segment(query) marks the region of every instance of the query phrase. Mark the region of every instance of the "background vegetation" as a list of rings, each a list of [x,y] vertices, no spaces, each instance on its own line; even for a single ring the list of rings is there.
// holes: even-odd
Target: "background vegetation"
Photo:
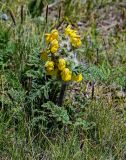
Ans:
[[[66,0],[62,1],[24,0],[20,1],[0,0],[0,110],[0,159],[5,160],[82,160],[126,160],[126,44],[126,5],[125,1],[115,0]],[[65,95],[64,103],[62,107],[56,106],[56,100],[60,92],[61,84],[57,81],[55,81],[45,74],[43,62],[40,57],[40,53],[44,46],[44,34],[53,28],[57,28],[62,32],[69,23],[80,32],[83,44],[80,50],[78,48],[78,58],[83,66],[83,74],[84,78],[82,83],[78,84],[74,83],[70,83],[67,88]]]

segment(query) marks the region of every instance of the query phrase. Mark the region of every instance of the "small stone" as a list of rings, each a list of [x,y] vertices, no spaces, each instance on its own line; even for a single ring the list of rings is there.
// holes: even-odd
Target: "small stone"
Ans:
[[[7,21],[9,19],[7,15],[8,14],[2,14],[1,17],[1,19]]]

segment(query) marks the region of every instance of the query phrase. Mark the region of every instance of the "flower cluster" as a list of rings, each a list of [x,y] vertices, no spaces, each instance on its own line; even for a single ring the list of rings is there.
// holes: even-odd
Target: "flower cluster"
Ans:
[[[46,34],[46,41],[48,45],[50,42],[50,49],[51,53],[56,53],[57,52],[59,47],[58,40],[59,34],[57,30],[51,30],[53,31],[49,34]]]
[[[71,29],[71,28],[70,24],[65,30],[65,34],[69,36],[71,44],[72,44],[72,46],[76,47],[80,47],[82,44],[81,40],[79,35],[78,35],[76,30]]]
[[[52,33],[47,33],[46,36],[46,41],[47,47],[41,54],[41,56],[42,60],[46,61],[45,66],[45,68],[47,75],[51,75],[56,77],[61,80],[66,82],[73,81],[79,82],[82,81],[83,77],[82,78],[82,73],[71,71],[74,69],[71,67],[71,63],[65,53],[64,56],[61,49],[60,50],[59,41],[59,34],[58,30],[55,29],[50,32]],[[82,43],[79,35],[78,35],[76,30],[71,29],[71,28],[69,25],[65,30],[65,35],[67,35],[70,39],[70,44],[75,48],[76,48],[80,47]],[[70,52],[66,53],[69,54],[69,53]],[[75,63],[74,66],[76,66]]]

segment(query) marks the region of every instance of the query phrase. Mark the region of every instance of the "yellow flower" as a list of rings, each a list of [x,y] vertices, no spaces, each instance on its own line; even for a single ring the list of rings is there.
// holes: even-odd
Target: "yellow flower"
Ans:
[[[71,28],[70,24],[65,30],[65,34],[69,36],[70,38],[70,39],[72,46],[76,47],[80,47],[82,43],[79,35],[77,35],[77,31],[72,29]]]
[[[82,81],[83,77],[81,73],[77,75],[74,75],[72,78],[72,79],[77,82],[78,82]]]
[[[47,44],[51,42],[56,39],[57,40],[59,35],[58,30],[54,29],[54,31],[53,29],[49,35],[49,33],[45,34],[46,36],[46,40]]]
[[[75,47],[80,47],[82,44],[80,37],[81,36],[75,35],[77,36],[73,36],[69,39],[71,40],[71,44]]]
[[[57,32],[59,31],[55,29],[51,31],[52,38],[54,39],[58,39],[59,33]]]
[[[52,46],[54,47],[51,47],[50,51],[51,49],[51,53],[56,53],[58,49],[58,47],[56,46]]]
[[[58,41],[55,39],[51,42],[51,46],[59,46]]]
[[[50,34],[45,34],[46,36],[46,43],[48,44],[50,41]]]
[[[58,68],[61,72],[66,66],[66,62],[65,59],[61,58],[60,58],[58,62]]]
[[[51,49],[50,47],[51,53],[56,53],[59,47],[58,41],[55,39],[51,42]]]
[[[41,52],[41,58],[43,61],[47,61],[48,59],[48,55],[46,51],[42,51],[44,52]]]
[[[61,77],[63,81],[70,81],[72,77],[72,73],[68,68],[64,68],[62,72],[61,73]]]
[[[69,24],[65,30],[65,34],[71,37],[72,35],[77,33],[77,31],[72,29],[71,30],[71,26]]]
[[[69,35],[69,34],[71,31],[71,26],[69,24],[65,30],[65,34],[68,35]]]
[[[46,71],[49,72],[54,71],[54,62],[52,61],[47,61],[45,65]]]

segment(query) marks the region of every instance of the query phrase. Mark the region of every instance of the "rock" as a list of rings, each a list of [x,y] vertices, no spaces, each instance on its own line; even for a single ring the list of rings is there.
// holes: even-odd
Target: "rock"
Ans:
[[[2,14],[1,17],[2,20],[7,21],[9,19],[7,15],[8,14]]]

